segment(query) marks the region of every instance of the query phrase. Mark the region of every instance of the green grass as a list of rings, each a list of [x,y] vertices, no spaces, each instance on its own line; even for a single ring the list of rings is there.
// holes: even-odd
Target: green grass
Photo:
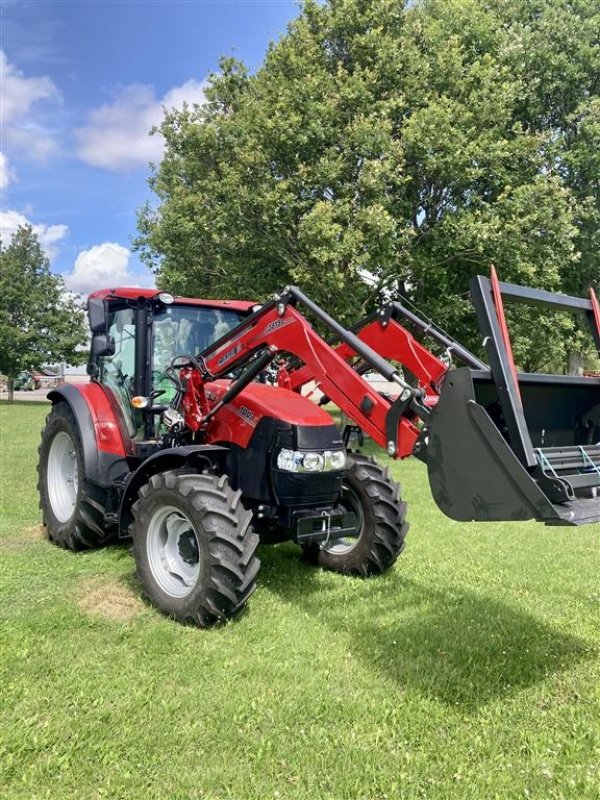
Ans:
[[[60,550],[39,537],[35,469],[39,432],[47,406],[27,404],[0,407],[1,451],[2,799],[134,798],[262,800],[266,798],[376,800],[380,798],[575,798],[598,798],[600,782],[600,635],[600,527],[550,529],[536,524],[456,524],[442,517],[429,496],[424,469],[417,461],[392,465],[403,483],[412,525],[405,554],[386,577],[365,581],[319,572],[301,563],[294,545],[261,549],[260,585],[242,619],[211,632],[182,627],[138,602],[133,560],[123,546],[78,555]]]

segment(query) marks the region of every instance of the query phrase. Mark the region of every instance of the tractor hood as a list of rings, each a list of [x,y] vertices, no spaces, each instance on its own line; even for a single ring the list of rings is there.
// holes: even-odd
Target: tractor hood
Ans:
[[[211,424],[211,440],[218,441],[235,442],[243,447],[247,445],[260,422],[264,419],[275,420],[303,431],[304,438],[308,441],[311,437],[310,430],[315,429],[335,428],[335,423],[331,416],[311,400],[295,392],[267,384],[251,383],[240,394],[222,408]],[[217,403],[230,385],[229,380],[219,380],[205,384],[206,395],[211,405]],[[324,438],[315,430],[314,438],[320,440]],[[332,435],[328,432],[327,439]]]

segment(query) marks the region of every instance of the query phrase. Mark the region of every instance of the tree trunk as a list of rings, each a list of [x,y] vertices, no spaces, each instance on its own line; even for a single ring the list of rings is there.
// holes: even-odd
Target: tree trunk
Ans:
[[[14,399],[14,378],[8,377],[7,380],[7,399],[8,403],[13,403]]]
[[[582,375],[583,371],[583,354],[579,352],[568,352],[568,359],[567,374],[572,375]]]

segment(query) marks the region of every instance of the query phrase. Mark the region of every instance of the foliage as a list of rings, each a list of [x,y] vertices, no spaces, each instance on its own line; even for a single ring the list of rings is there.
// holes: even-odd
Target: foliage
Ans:
[[[427,0],[404,4],[396,0],[308,0],[284,37],[270,47],[263,65],[253,77],[237,60],[223,59],[220,72],[210,78],[205,105],[167,113],[160,130],[166,141],[165,156],[150,178],[159,205],[140,210],[138,247],[163,284],[176,291],[202,295],[264,298],[287,283],[297,283],[346,322],[370,310],[380,292],[403,293],[470,346],[479,347],[468,297],[469,278],[495,264],[503,280],[580,294],[599,284],[600,146],[600,8],[595,0]],[[545,316],[538,336],[516,317],[513,328],[521,363],[532,367],[552,360],[564,364],[569,347],[583,348],[571,320],[554,326]]]
[[[79,348],[86,342],[86,331],[84,315],[74,299],[66,294],[62,278],[51,273],[48,261],[38,239],[31,226],[21,226],[14,235],[9,245],[5,247],[0,242],[0,372],[12,379],[23,369],[39,367],[43,364],[64,360],[72,364],[80,363],[85,357]]]

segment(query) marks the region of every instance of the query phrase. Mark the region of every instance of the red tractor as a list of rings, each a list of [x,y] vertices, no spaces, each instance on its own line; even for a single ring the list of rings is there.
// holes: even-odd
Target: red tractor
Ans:
[[[167,615],[205,627],[231,617],[243,607],[255,587],[259,564],[255,552],[259,542],[296,541],[310,561],[324,568],[365,577],[386,572],[402,552],[408,525],[399,487],[376,461],[348,448],[353,432],[366,432],[395,459],[415,455],[426,463],[434,499],[446,514],[458,520],[537,519],[551,525],[574,525],[600,521],[600,379],[516,374],[503,319],[502,296],[583,312],[600,348],[600,325],[592,302],[477,278],[471,289],[491,362],[489,366],[437,330],[432,335],[465,366],[454,368],[428,351],[398,320],[422,332],[426,323],[397,304],[387,307],[352,331],[346,330],[294,286],[261,307],[247,302],[193,300],[151,290],[113,289],[93,293],[87,302],[92,337],[88,385],[67,385],[48,393],[53,405],[42,434],[39,467],[40,504],[50,540],[76,551],[131,537],[138,573],[148,598]],[[328,413],[298,391],[311,379],[354,423],[341,432]],[[366,367],[399,386],[396,397],[379,393],[364,379]],[[336,342],[327,344],[299,310],[301,306],[332,331]],[[278,386],[264,379],[276,359],[281,360]],[[402,377],[400,363],[416,377],[416,387]]]

